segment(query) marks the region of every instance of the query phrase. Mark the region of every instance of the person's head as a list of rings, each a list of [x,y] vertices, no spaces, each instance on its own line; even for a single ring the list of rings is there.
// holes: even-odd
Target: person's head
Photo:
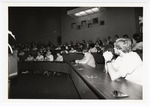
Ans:
[[[62,46],[61,50],[62,48],[63,52],[65,50],[65,46]]]
[[[40,56],[42,54],[39,52],[37,52],[38,56]]]
[[[90,49],[91,48],[94,48],[96,46],[94,45],[96,44],[93,43],[89,44]]]
[[[88,49],[86,48],[82,50],[83,54],[87,53],[88,51]]]
[[[32,55],[33,54],[29,53],[28,57],[32,57]]]
[[[47,51],[47,55],[46,53],[47,56],[51,55],[51,51]]]
[[[126,34],[122,36],[124,37],[122,38],[128,38],[130,37]]]
[[[120,52],[127,53],[129,53],[131,50],[131,40],[127,38],[119,38],[119,40],[118,38],[114,44],[114,50],[115,54],[120,54]]]
[[[112,52],[113,55],[114,53],[114,49],[113,45],[109,44],[108,44],[106,45],[105,45],[103,49],[103,53],[107,51]]]
[[[107,41],[107,39],[105,37],[103,40],[103,43],[106,43]]]
[[[57,53],[57,56],[60,56],[60,53]]]
[[[74,50],[73,46],[72,48],[71,46],[71,50]]]
[[[133,35],[133,42],[134,42],[138,43],[142,41],[142,36],[140,34],[136,33],[134,34]]]
[[[111,40],[111,38],[112,37],[108,36],[108,40]]]
[[[116,34],[115,36],[114,34],[114,38],[117,39],[120,37]]]

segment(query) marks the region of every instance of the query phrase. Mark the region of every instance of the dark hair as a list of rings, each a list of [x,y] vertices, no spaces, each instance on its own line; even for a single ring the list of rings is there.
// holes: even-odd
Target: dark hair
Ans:
[[[92,48],[96,46],[94,45],[96,44],[92,43],[88,45],[90,46],[88,47]]]
[[[114,53],[114,47],[110,44],[108,44],[104,46],[103,52],[109,51],[113,53]]]
[[[117,38],[118,38],[120,37],[116,34],[116,35],[113,36]]]
[[[137,43],[142,41],[142,36],[140,34],[136,33],[134,35],[133,33],[133,38]]]
[[[32,56],[32,53],[27,54],[31,56]]]
[[[61,49],[64,50],[65,50],[65,46],[62,46]]]
[[[122,38],[128,38],[130,37],[126,34],[122,36],[124,37]]]
[[[89,49],[85,48],[81,51],[85,53],[86,51],[87,53]]]

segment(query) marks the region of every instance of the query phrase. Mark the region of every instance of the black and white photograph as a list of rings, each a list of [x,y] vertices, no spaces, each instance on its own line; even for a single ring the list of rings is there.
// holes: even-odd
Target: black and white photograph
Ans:
[[[137,5],[135,4],[122,6],[116,5],[102,5],[98,4],[94,5],[81,4],[69,5],[46,4],[39,4],[21,3],[20,5],[16,3],[6,3],[4,6],[5,13],[2,18],[6,17],[4,23],[3,21],[5,38],[7,47],[3,49],[6,50],[7,58],[3,61],[7,64],[6,70],[2,73],[5,77],[5,81],[3,81],[5,88],[3,95],[5,101],[16,100],[14,101],[27,100],[67,100],[67,101],[76,100],[80,101],[84,100],[88,102],[95,100],[99,103],[102,101],[106,102],[119,101],[131,101],[136,103],[137,100],[140,103],[146,99],[145,95],[147,71],[144,64],[145,57],[144,54],[145,50],[143,45],[147,43],[143,41],[147,35],[145,28],[146,24],[145,11],[145,4],[143,3]]]
[[[142,70],[143,34],[140,27],[142,27],[142,20],[139,20],[139,17],[143,17],[143,7],[101,7],[106,9],[102,13],[100,7],[15,7],[11,6],[8,7],[9,39],[9,62],[8,67],[9,71],[9,89],[8,98],[11,99],[112,99],[143,100],[142,91],[142,78],[141,74]],[[98,18],[106,18],[107,24],[103,30],[99,26],[82,30],[80,25],[77,25],[77,30],[71,30],[70,26],[70,22],[74,21],[75,23],[79,19],[92,17],[90,16],[95,15],[98,17],[93,18],[93,24],[98,24]],[[61,36],[61,42],[58,43],[57,36]],[[68,11],[74,11],[73,13],[67,14]],[[82,33],[77,31],[81,29]],[[101,39],[97,39],[97,34],[98,36]],[[74,17],[70,16],[74,15]]]

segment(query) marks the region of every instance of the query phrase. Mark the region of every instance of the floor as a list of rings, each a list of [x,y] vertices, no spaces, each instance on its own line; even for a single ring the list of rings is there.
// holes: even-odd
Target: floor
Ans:
[[[19,75],[18,77],[11,79],[10,89],[9,92],[9,99],[80,99],[80,98],[72,81],[68,75],[63,73],[60,73],[60,75],[56,75],[50,74],[49,76],[41,74],[31,74],[27,73],[25,74]]]

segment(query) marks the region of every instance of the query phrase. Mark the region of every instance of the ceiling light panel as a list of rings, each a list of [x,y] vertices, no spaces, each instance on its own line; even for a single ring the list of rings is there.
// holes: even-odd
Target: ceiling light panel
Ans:
[[[94,12],[90,9],[87,10],[85,10],[86,13],[91,14]]]
[[[80,12],[78,13],[82,15],[86,15],[88,14],[84,11],[80,11],[82,12]]]
[[[75,13],[74,15],[78,17],[81,16],[83,16],[79,13]]]
[[[98,12],[99,10],[99,8],[92,8],[91,10],[94,12]]]

